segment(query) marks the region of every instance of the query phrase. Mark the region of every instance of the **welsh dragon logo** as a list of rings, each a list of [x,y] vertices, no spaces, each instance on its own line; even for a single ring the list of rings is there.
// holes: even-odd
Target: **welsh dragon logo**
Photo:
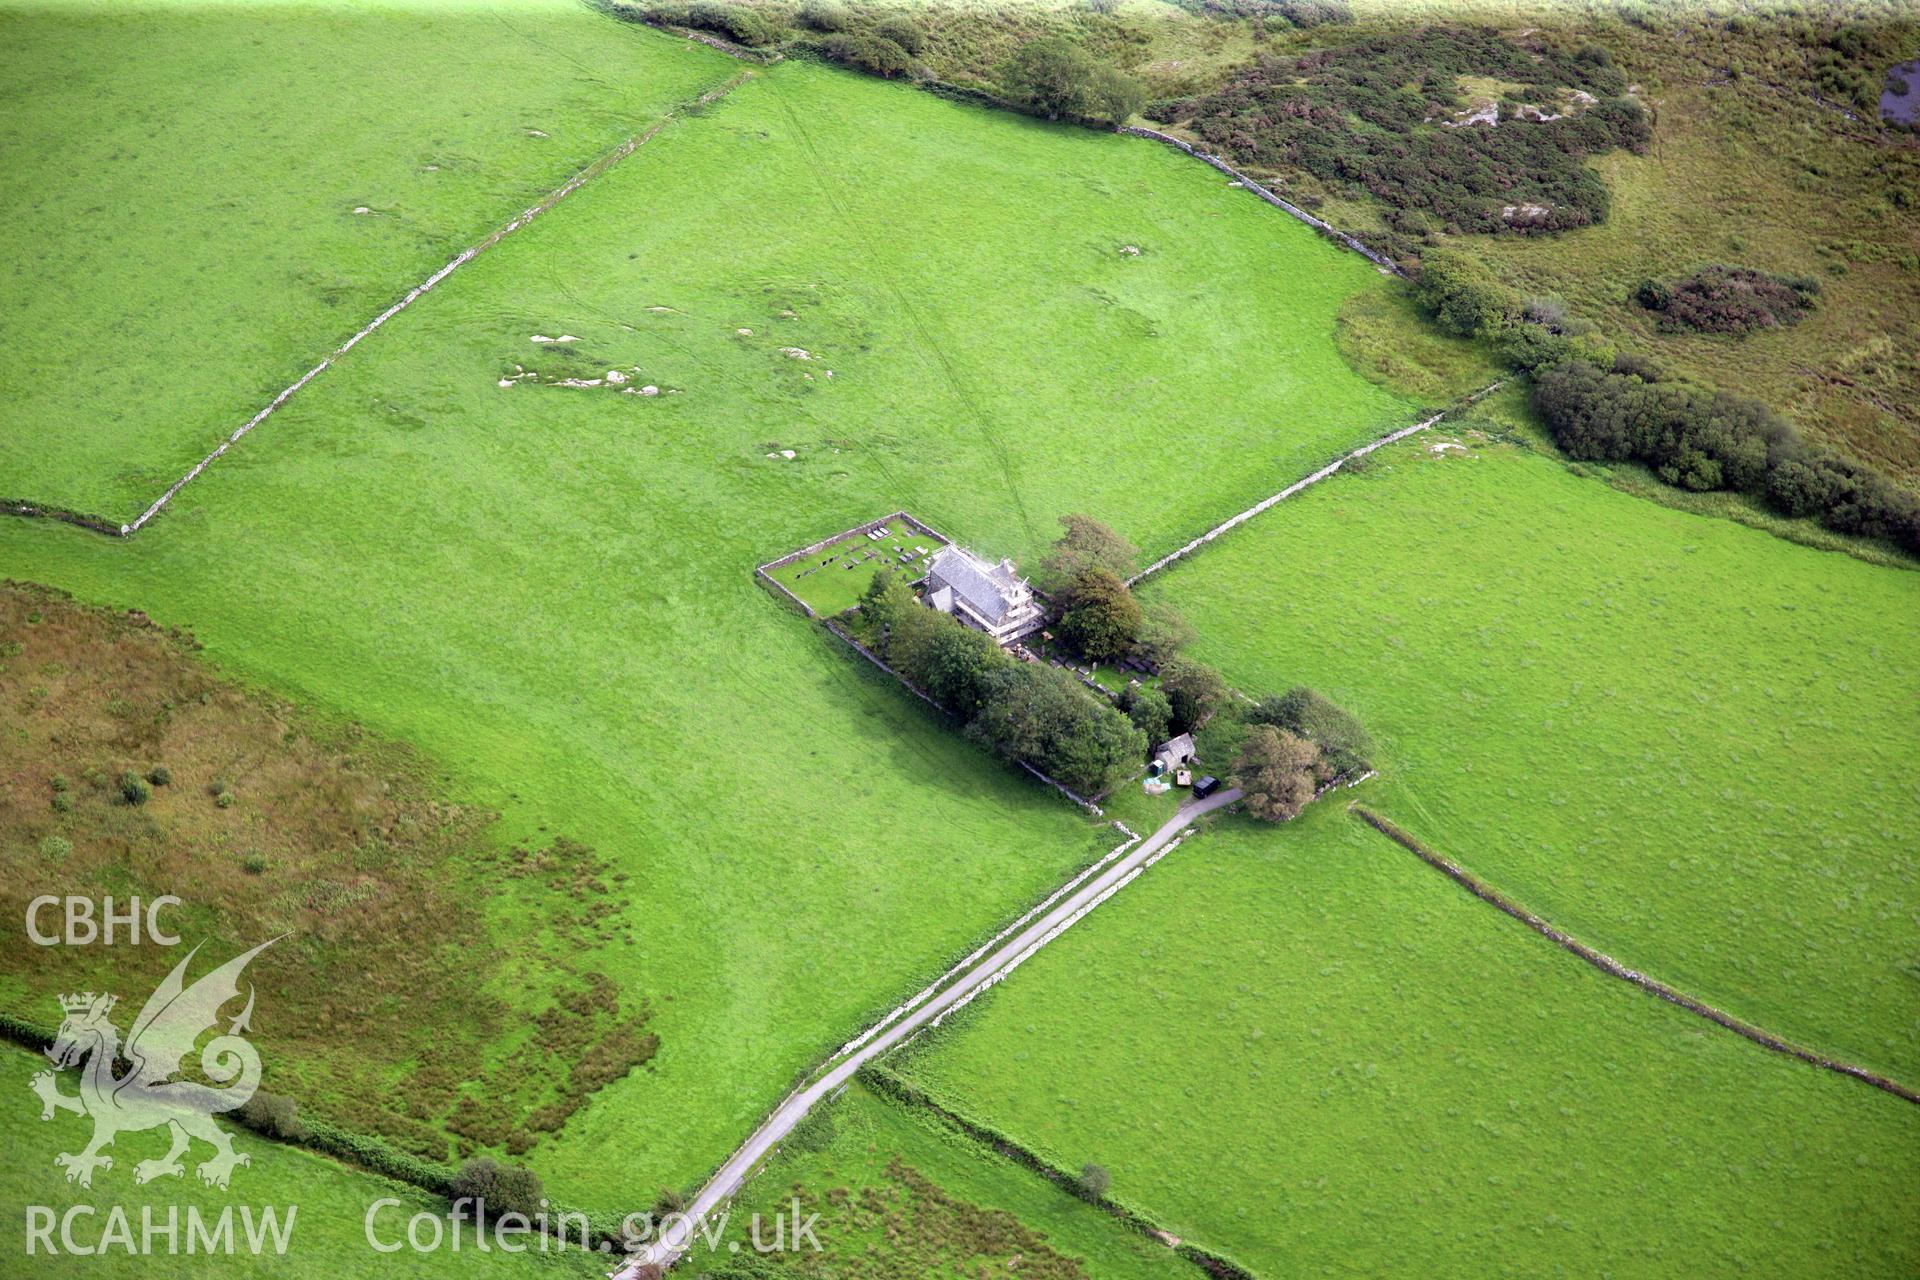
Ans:
[[[217,1035],[196,1051],[201,1034],[217,1027],[222,1006],[239,996],[239,978],[248,963],[275,939],[247,951],[187,986],[182,981],[198,945],[176,966],[145,1003],[122,1047],[119,1030],[108,1018],[118,997],[90,992],[60,997],[64,1018],[49,1054],[57,1069],[80,1067],[78,1095],[60,1094],[54,1070],[40,1071],[30,1084],[43,1103],[42,1121],[51,1120],[58,1109],[92,1117],[95,1126],[92,1139],[81,1152],[57,1154],[53,1164],[65,1168],[67,1180],[90,1189],[95,1169],[112,1169],[113,1159],[101,1153],[121,1133],[167,1126],[173,1145],[163,1158],[139,1161],[133,1173],[137,1184],[185,1173],[181,1160],[195,1138],[213,1147],[215,1154],[197,1165],[200,1181],[226,1189],[234,1166],[251,1163],[248,1156],[233,1151],[231,1138],[211,1117],[239,1107],[252,1098],[262,1075],[257,1049],[240,1034],[248,1030],[254,999],[250,983],[245,1008]],[[182,1061],[192,1054],[202,1074],[220,1088],[182,1077]]]

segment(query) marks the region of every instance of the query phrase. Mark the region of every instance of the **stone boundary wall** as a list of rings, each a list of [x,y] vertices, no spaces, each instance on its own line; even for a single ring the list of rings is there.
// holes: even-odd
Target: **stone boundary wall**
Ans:
[[[1233,179],[1260,199],[1298,219],[1349,249],[1362,255],[1386,272],[1404,277],[1405,273],[1395,262],[1371,249],[1353,236],[1336,228],[1281,197],[1263,185],[1241,173],[1218,156],[1204,151],[1172,135],[1144,127],[1124,126],[1118,132],[1160,142],[1196,158]]]
[[[754,572],[765,584],[796,605],[810,618],[818,617],[817,612],[797,595],[773,578],[772,571],[809,557],[856,533],[862,534],[898,522],[944,545],[954,545],[953,540],[904,511],[897,512],[839,531],[812,544],[757,566]]]
[[[116,525],[100,518],[20,500],[0,501],[0,513],[53,518],[115,536],[130,537],[155,517],[186,486],[308,384],[365,339],[468,262],[547,211],[647,143],[678,116],[724,97],[751,75],[743,70],[719,85],[664,112],[657,121],[595,159],[533,205],[464,250],[358,330],[290,385],[173,483],[132,522]]]
[[[1852,1077],[1909,1102],[1920,1104],[1920,1092],[1858,1065],[1833,1058],[1784,1039],[1628,967],[1567,934],[1500,893],[1463,868],[1428,847],[1389,820],[1356,803],[1349,808],[1360,819],[1460,885],[1464,890],[1502,911],[1608,975],[1627,982],[1771,1050],[1821,1068]]]
[[[1126,584],[1130,589],[1146,578],[1190,555],[1224,534],[1299,492],[1334,475],[1348,463],[1431,427],[1449,415],[1475,403],[1505,384],[1506,380],[1502,379],[1482,388],[1449,407],[1414,425],[1399,429],[1348,452],[1326,466],[1232,517],[1175,551],[1150,564],[1146,569],[1126,580]]]
[[[998,1155],[1024,1167],[1121,1221],[1128,1227],[1162,1245],[1221,1280],[1255,1280],[1253,1274],[1227,1258],[1190,1243],[1171,1243],[1178,1239],[1140,1211],[1104,1196],[1089,1199],[1079,1189],[1077,1177],[1002,1133],[936,1102],[926,1091],[906,1081],[875,1063],[862,1068],[857,1077],[872,1091],[898,1105],[922,1109],[952,1127],[967,1138],[993,1150]]]
[[[907,680],[881,658],[846,631],[834,619],[825,619],[821,622],[830,632],[943,716],[951,718],[950,713],[922,690]],[[1052,787],[1074,803],[1095,816],[1104,816],[1104,810],[1079,795],[1025,761],[1016,762],[1031,775]]]

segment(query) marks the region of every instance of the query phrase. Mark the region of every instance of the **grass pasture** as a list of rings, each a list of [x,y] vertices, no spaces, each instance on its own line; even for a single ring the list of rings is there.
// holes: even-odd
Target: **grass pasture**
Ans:
[[[1779,1057],[1605,976],[1469,896],[1332,802],[1277,830],[1230,818],[1179,848],[892,1068],[946,1104],[1070,1170],[1094,1160],[1112,1172],[1112,1197],[1260,1275],[1740,1275],[1909,1276],[1920,1259],[1920,1237],[1902,1191],[1920,1171],[1920,1109],[1856,1082]]]
[[[0,81],[17,87],[0,122],[0,246],[13,274],[0,332],[8,357],[0,374],[0,451],[7,456],[0,497],[35,500],[126,521],[324,355],[444,263],[625,138],[737,69],[724,55],[612,20],[573,0],[428,0],[422,3],[195,5],[67,1],[0,7]]]
[[[1030,556],[1052,538],[1057,513],[1095,510],[1144,547],[1171,546],[1414,412],[1349,370],[1331,340],[1345,298],[1384,283],[1371,269],[1166,148],[961,107],[913,90],[803,64],[781,64],[683,121],[406,311],[185,491],[164,517],[124,544],[41,522],[0,521],[0,570],[187,626],[228,671],[420,748],[452,798],[498,811],[502,843],[577,839],[624,874],[624,939],[580,957],[650,1003],[660,1052],[524,1157],[568,1202],[614,1212],[699,1181],[805,1067],[1113,841],[1050,793],[958,741],[914,700],[770,603],[751,575],[769,552],[902,506],[941,530],[996,530],[991,552]],[[491,929],[523,927],[505,894],[488,902]],[[507,981],[474,996],[517,1009],[525,994]],[[490,874],[476,859],[446,867],[454,888]]]
[[[1378,455],[1369,469],[1311,489],[1156,581],[1151,592],[1187,611],[1203,638],[1199,650],[1243,690],[1314,684],[1357,713],[1378,739],[1383,780],[1371,803],[1427,843],[1600,950],[1765,1027],[1912,1082],[1920,1079],[1920,1011],[1912,965],[1919,872],[1909,834],[1920,822],[1909,762],[1920,754],[1913,709],[1920,694],[1920,576],[1798,546],[1731,523],[1656,507],[1511,446],[1464,443],[1434,453],[1450,437],[1430,434]]]

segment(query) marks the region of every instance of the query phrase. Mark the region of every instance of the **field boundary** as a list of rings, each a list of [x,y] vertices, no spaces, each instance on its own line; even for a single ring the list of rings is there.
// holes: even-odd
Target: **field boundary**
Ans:
[[[1501,378],[1426,419],[1378,438],[1336,458],[1333,462],[1226,520],[1175,551],[1161,558],[1125,581],[1129,589],[1148,577],[1176,563],[1240,525],[1309,487],[1331,477],[1349,463],[1377,450],[1428,429],[1449,415],[1478,401],[1504,385],[1506,380]]]
[[[1836,1059],[1783,1038],[1628,967],[1557,928],[1426,845],[1390,821],[1356,802],[1348,807],[1352,813],[1481,900],[1487,902],[1608,975],[1627,982],[1775,1052],[1861,1081],[1911,1103],[1920,1104],[1920,1092],[1861,1066]]]
[[[387,322],[469,262],[638,150],[680,115],[718,101],[752,76],[750,71],[740,71],[716,87],[672,107],[642,132],[631,136],[593,160],[553,191],[461,252],[362,327],[292,383],[169,486],[137,519],[115,526],[111,520],[61,507],[20,499],[0,499],[0,514],[56,519],[111,536],[131,537],[163,510],[178,493],[312,381]]]
[[[1226,1256],[1179,1239],[1139,1210],[1106,1196],[1088,1197],[1079,1189],[1077,1177],[1006,1135],[933,1099],[927,1091],[902,1079],[878,1064],[864,1066],[857,1077],[874,1093],[899,1106],[923,1110],[952,1127],[968,1139],[1033,1172],[1115,1218],[1139,1234],[1150,1239],[1221,1280],[1255,1280],[1254,1274]]]
[[[1116,132],[1160,142],[1197,159],[1229,177],[1263,201],[1283,211],[1372,262],[1383,271],[1404,278],[1406,274],[1393,260],[1372,250],[1354,236],[1335,227],[1279,196],[1269,188],[1235,169],[1219,156],[1205,151],[1171,134],[1140,126],[1121,126]]]
[[[956,545],[953,540],[905,511],[901,510],[837,532],[802,548],[756,566],[754,572],[764,583],[799,607],[808,618],[817,618],[817,612],[796,594],[772,577],[773,571],[810,556],[856,533],[864,534],[898,521],[919,532],[948,546]]]

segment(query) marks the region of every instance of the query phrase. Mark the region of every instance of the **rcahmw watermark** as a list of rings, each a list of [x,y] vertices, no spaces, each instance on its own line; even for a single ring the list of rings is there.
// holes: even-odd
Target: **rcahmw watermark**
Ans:
[[[197,1206],[141,1206],[137,1225],[125,1206],[113,1205],[102,1212],[89,1204],[69,1206],[63,1213],[44,1205],[27,1205],[25,1251],[29,1256],[48,1255],[96,1256],[123,1253],[128,1256],[252,1254],[286,1254],[294,1230],[297,1206],[238,1209],[239,1235],[235,1234],[236,1207],[226,1205],[210,1223]]]

